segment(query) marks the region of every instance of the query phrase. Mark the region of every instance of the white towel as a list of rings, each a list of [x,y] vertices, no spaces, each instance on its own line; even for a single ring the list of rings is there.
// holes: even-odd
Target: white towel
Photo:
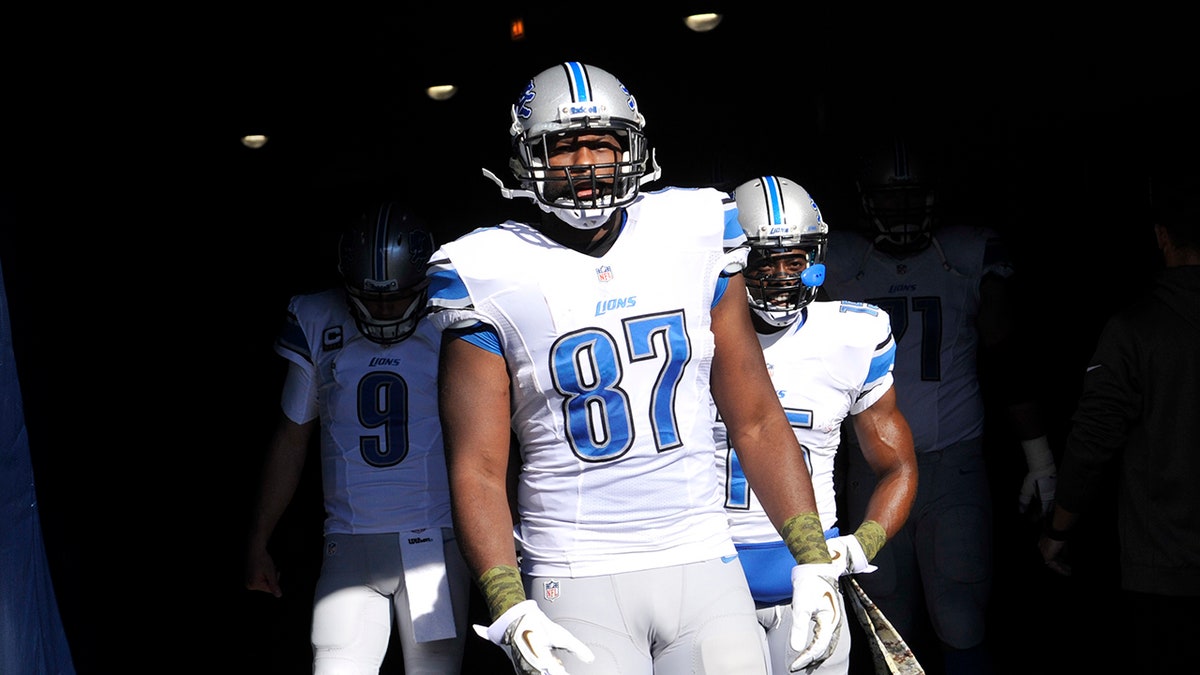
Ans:
[[[452,638],[457,635],[444,556],[444,544],[440,528],[430,528],[399,533],[404,571],[404,578],[416,642],[424,642]]]

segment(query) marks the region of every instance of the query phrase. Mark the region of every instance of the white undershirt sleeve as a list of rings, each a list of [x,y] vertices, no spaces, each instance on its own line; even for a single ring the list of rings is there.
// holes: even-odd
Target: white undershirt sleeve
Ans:
[[[289,361],[289,366],[285,379],[281,396],[281,407],[284,414],[292,421],[298,424],[304,424],[318,417],[317,393],[311,370],[303,367],[293,361]]]

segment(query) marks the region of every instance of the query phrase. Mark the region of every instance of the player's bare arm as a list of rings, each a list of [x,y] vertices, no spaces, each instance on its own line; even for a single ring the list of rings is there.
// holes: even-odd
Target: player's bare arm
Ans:
[[[507,484],[510,444],[510,382],[503,357],[449,335],[443,342],[439,370],[439,401],[454,520],[460,546],[474,577],[478,580],[488,571],[500,566],[511,568],[515,575],[517,565]],[[509,606],[492,606],[493,616],[504,611]]]
[[[277,597],[282,595],[275,566],[267,548],[271,535],[298,488],[307,455],[309,440],[317,426],[317,419],[298,425],[281,412],[264,461],[260,488],[248,538],[245,584],[246,589],[271,593]]]
[[[789,639],[790,648],[797,653],[788,670],[798,672],[831,656],[843,619],[840,602],[836,602],[837,574],[825,541],[807,464],[770,379],[747,304],[744,278],[739,274],[730,278],[726,291],[711,314],[715,345],[710,382],[714,400],[727,428],[730,445],[737,448],[743,470],[765,511],[798,564],[792,569],[792,611],[796,618]]]
[[[882,526],[888,539],[894,536],[907,519],[916,494],[918,473],[912,437],[907,421],[897,406],[895,388],[890,388],[881,398],[864,411],[852,417],[854,429],[865,459],[875,473],[878,479],[867,509],[865,519],[875,521]]]
[[[720,302],[712,311],[712,328],[716,344],[710,381],[714,399],[729,431],[731,445],[736,448],[747,478],[776,528],[782,528],[785,521],[800,513],[816,514],[817,508],[802,451],[776,395],[749,315],[743,276],[733,275]]]

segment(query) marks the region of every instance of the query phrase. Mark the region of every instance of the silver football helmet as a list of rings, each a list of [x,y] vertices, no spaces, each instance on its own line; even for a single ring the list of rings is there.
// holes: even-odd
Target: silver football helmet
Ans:
[[[857,183],[863,212],[874,228],[876,245],[889,253],[908,254],[922,250],[930,244],[934,225],[934,192],[932,171],[927,158],[914,151],[904,139],[899,139],[866,154],[859,168]]]
[[[753,179],[738,186],[734,191],[740,223],[747,237],[750,249],[743,274],[752,311],[766,324],[780,328],[795,323],[804,307],[814,300],[825,278],[825,263],[829,229],[816,203],[805,189],[787,178],[769,175]]]
[[[603,69],[577,62],[565,62],[541,72],[532,79],[511,110],[513,155],[509,166],[520,184],[520,189],[507,189],[495,175],[485,169],[483,174],[499,184],[504,197],[529,197],[545,212],[554,214],[573,227],[586,230],[600,227],[617,209],[636,200],[641,185],[657,179],[661,173],[643,133],[645,122],[634,97],[617,78]],[[611,134],[618,146],[612,163],[551,166],[550,157],[555,144],[570,136],[581,134]]]
[[[370,208],[340,236],[338,270],[344,282],[349,308],[359,330],[366,338],[381,344],[391,344],[405,339],[413,333],[425,309],[427,281],[425,273],[435,247],[433,238],[424,223],[395,203],[383,202]]]

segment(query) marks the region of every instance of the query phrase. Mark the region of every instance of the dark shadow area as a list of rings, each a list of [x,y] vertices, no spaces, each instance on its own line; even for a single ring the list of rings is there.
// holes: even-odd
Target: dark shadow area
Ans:
[[[951,213],[986,221],[1012,240],[1017,263],[1036,296],[1025,328],[1038,334],[1060,442],[1096,335],[1112,308],[1145,284],[1157,258],[1145,210],[1148,167],[1195,130],[1197,88],[1193,62],[1164,31],[1182,17],[1122,15],[1084,36],[1070,17],[989,17],[993,29],[945,34],[919,16],[858,26],[831,12],[797,16],[731,8],[718,32],[691,35],[664,8],[630,21],[629,10],[614,11],[605,38],[573,39],[576,16],[529,16],[529,43],[508,45],[504,10],[462,31],[469,42],[452,46],[413,36],[413,20],[395,16],[278,16],[204,15],[169,19],[3,12],[0,54],[8,123],[0,141],[0,247],[49,567],[78,675],[137,672],[298,673],[310,669],[308,631],[321,542],[320,481],[309,475],[273,542],[285,567],[282,600],[242,589],[243,540],[257,473],[276,414],[282,365],[270,347],[290,295],[323,286],[333,268],[330,241],[343,207],[385,186],[408,197],[432,219],[443,241],[527,208],[504,200],[480,171],[484,166],[508,181],[508,107],[530,76],[564,58],[588,59],[618,75],[639,98],[667,185],[733,185],[755,174],[784,174],[807,186],[834,227],[855,217],[850,160],[859,140],[900,120],[923,124],[957,163]],[[1062,625],[1110,615],[1116,568],[1083,570],[1072,580],[1049,578],[1037,557],[1035,528],[1017,516],[1014,500],[1022,471],[1020,449],[994,438],[997,560],[992,642],[1005,667],[1032,673],[1107,665],[1063,647]],[[442,61],[468,83],[448,106],[436,107],[415,86]],[[470,635],[464,673],[508,672],[502,651]],[[260,118],[276,139],[258,152],[237,143],[250,118]],[[1116,553],[1111,523],[1097,517],[1080,543]],[[477,594],[471,620],[487,622]],[[402,672],[394,649],[384,672]]]

